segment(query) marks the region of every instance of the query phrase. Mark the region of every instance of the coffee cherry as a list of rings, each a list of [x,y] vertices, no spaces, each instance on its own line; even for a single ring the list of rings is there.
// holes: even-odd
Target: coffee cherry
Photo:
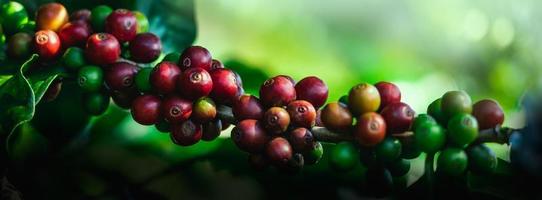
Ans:
[[[88,23],[90,23],[91,13],[91,11],[87,9],[80,9],[82,10],[78,10],[72,13],[69,18],[69,21],[73,22],[80,21]]]
[[[475,103],[473,106],[473,110],[472,115],[477,119],[480,130],[494,128],[503,124],[505,116],[502,108],[499,103],[494,100],[489,99],[485,99]]]
[[[133,60],[137,62],[145,63],[149,63],[155,60],[160,56],[162,48],[161,42],[159,38],[155,35],[151,33],[142,33],[137,35],[129,45],[130,55]]]
[[[470,97],[466,92],[462,91],[451,91],[446,93],[442,96],[441,107],[444,117],[448,120],[453,117],[457,114],[463,113],[470,114],[472,111],[472,102]]]
[[[122,90],[133,86],[134,84],[134,80],[135,76],[139,70],[140,69],[136,66],[132,64],[125,62],[119,62],[111,65],[109,69],[107,70],[106,71],[105,77],[105,81],[110,89],[115,90]]]
[[[57,34],[54,32],[50,30],[43,30],[35,33],[34,46],[35,50],[40,57],[42,59],[49,60],[54,58],[60,54],[61,50],[61,43],[59,38]]]
[[[221,68],[223,69],[217,69],[210,72],[212,80],[213,86],[211,93],[211,97],[216,101],[223,104],[228,104],[232,103],[237,99],[240,94],[238,92],[238,85],[235,73],[229,69]]]
[[[485,144],[481,144],[468,147],[466,151],[468,158],[468,167],[472,172],[483,175],[489,175],[495,172],[498,164],[498,160],[495,154],[492,149],[488,148]]]
[[[315,126],[322,127],[324,127],[324,125],[321,119],[321,114],[322,110],[317,110],[317,112],[315,113],[317,113],[315,122]]]
[[[392,104],[401,102],[401,93],[399,89],[395,84],[389,82],[385,82],[384,81],[376,83],[375,86],[377,89],[380,95],[381,100],[381,104],[379,110],[381,110],[388,106]]]
[[[7,48],[7,54],[12,58],[20,59],[25,58],[26,58],[31,55],[32,50],[33,38],[27,33],[21,32],[13,35],[8,39]]]
[[[316,140],[313,136],[312,132],[311,132],[306,128],[304,128],[300,127],[302,128],[297,128],[291,131],[288,138],[291,145],[296,152],[309,152],[314,146],[314,142],[315,144]]]
[[[39,7],[36,16],[36,24],[38,30],[50,30],[55,32],[59,30],[64,24],[68,22],[68,13],[66,9],[62,4],[58,3],[48,3]]]
[[[65,67],[70,70],[77,70],[85,65],[84,51],[80,48],[76,47],[69,47],[65,52],[62,57],[62,63],[63,61]]]
[[[162,119],[157,123],[156,122],[155,127],[159,132],[166,133],[170,133],[171,131],[171,124],[163,119]]]
[[[392,134],[395,133],[402,133],[410,130],[415,116],[415,112],[411,109],[409,105],[404,103],[400,102],[398,103],[392,103],[387,106],[382,110],[381,114],[385,121],[387,126],[387,131]]]
[[[199,68],[189,68],[181,74],[177,80],[177,86],[180,90],[184,97],[191,99],[196,99],[210,94],[213,87],[213,82],[209,73],[203,69]]]
[[[272,107],[265,112],[263,119],[265,129],[267,130],[269,134],[276,135],[282,135],[282,133],[286,131],[290,123],[290,117],[287,111],[281,107]]]
[[[352,115],[349,110],[346,106],[336,102],[334,102],[326,105],[323,109],[321,113],[321,119],[325,127],[331,130],[341,132],[347,131],[352,126],[353,120]]]
[[[120,43],[131,41],[136,37],[137,31],[137,20],[131,11],[124,9],[117,9],[112,12],[105,20],[105,31],[113,35],[118,39]]]
[[[188,120],[192,113],[192,102],[177,96],[168,96],[170,97],[166,97],[162,103],[162,113],[167,121],[171,123],[177,123],[182,122]]]
[[[278,165],[277,168],[280,172],[290,174],[295,174],[299,172],[304,166],[304,158],[302,154],[300,153],[295,153],[291,156],[293,157],[289,160],[288,161],[286,165]]]
[[[430,104],[427,109],[427,114],[428,114],[436,120],[439,124],[443,125],[447,125],[447,120],[446,120],[441,108],[442,108],[441,103],[442,101],[440,97],[439,99],[437,99]]]
[[[351,170],[355,168],[358,162],[358,159],[359,155],[358,151],[352,143],[345,142],[341,142],[334,146],[331,150],[330,157],[329,161],[332,168],[337,171],[344,172]]]
[[[84,90],[90,92],[96,92],[100,90],[102,88],[104,77],[102,69],[96,66],[92,66],[90,65],[81,68],[78,73],[78,76],[77,81],[80,87]]]
[[[204,123],[208,122],[212,120],[216,117],[217,113],[216,106],[214,102],[211,98],[203,97],[194,102],[191,116],[194,121],[198,123]]]
[[[328,97],[328,88],[326,84],[322,80],[317,77],[313,76],[309,76],[304,78],[295,85],[296,95],[298,100],[305,100],[311,103],[315,108],[319,108],[324,105]]]
[[[367,83],[363,83],[355,86],[350,90],[349,94],[349,98],[348,100],[350,109],[353,114],[357,116],[361,115],[368,112],[373,112],[377,111],[380,106],[381,98],[380,100],[380,95],[376,87]]]
[[[97,33],[99,34],[94,34],[89,37],[86,44],[85,53],[87,60],[94,64],[101,65],[111,64],[117,61],[120,56],[121,51],[119,42],[113,35],[105,33]]]
[[[195,68],[200,68],[204,69],[208,71],[211,71],[212,62],[212,58],[210,53],[206,48],[199,46],[192,46],[187,48],[186,48],[181,55],[179,61],[179,67],[180,65],[183,70],[194,67]]]
[[[215,69],[224,68],[225,68],[223,64],[223,63],[218,60],[212,59],[211,70],[211,71]]]
[[[132,105],[133,100],[140,95],[139,94],[139,93],[135,87],[131,87],[123,90],[112,90],[110,94],[112,98],[114,103],[121,108],[125,109],[129,109]]]
[[[232,111],[234,115],[237,120],[252,119],[256,119],[258,120],[262,118],[264,110],[258,98],[254,96],[250,95],[242,95],[238,100],[233,103]]]
[[[459,147],[463,147],[471,143],[477,138],[478,134],[478,124],[476,120],[472,115],[468,114],[458,114],[450,119],[448,123],[448,137],[451,141],[453,143]]]
[[[142,12],[138,11],[132,11],[132,12],[136,18],[137,24],[137,31],[136,31],[139,35],[139,33],[143,33],[148,32],[149,28],[149,22],[147,18]]]
[[[290,102],[287,107],[287,110],[289,114],[291,119],[291,123],[296,126],[310,128],[314,126],[315,125],[316,117],[316,113],[315,109],[312,105],[312,104],[307,101],[303,100],[297,100]]]
[[[269,163],[268,159],[263,155],[261,154],[250,154],[248,160],[250,165],[253,169],[261,171],[268,167]]]
[[[414,133],[414,143],[417,149],[426,153],[434,153],[440,150],[444,146],[446,141],[446,137],[445,130],[441,127],[439,125],[435,124],[426,123],[417,128]]]
[[[102,32],[105,30],[105,24],[107,17],[114,11],[109,6],[103,5],[99,5],[92,9],[90,18],[91,20],[92,27],[97,31]]]
[[[150,77],[153,70],[153,68],[147,67],[148,68],[143,68],[136,74],[135,78],[135,82],[137,89],[141,92],[149,92],[153,89],[152,88],[150,81]]]
[[[468,164],[468,158],[466,154],[462,149],[454,148],[448,148],[443,151],[440,154],[437,161],[437,171],[452,176],[458,176],[464,173],[467,168]]]
[[[419,114],[414,120],[413,124],[411,129],[415,132],[418,128],[425,124],[428,124],[437,125],[437,123],[435,119],[429,115],[427,114]]]
[[[401,157],[401,158],[408,159],[414,159],[420,156],[421,152],[422,152],[416,145],[415,136],[412,137],[410,136],[406,137],[401,137],[397,138],[400,140],[402,146]]]
[[[134,120],[139,123],[143,125],[151,125],[159,122],[160,116],[160,110],[161,100],[158,96],[150,95],[143,95],[136,98],[133,102],[131,109],[131,113]]]
[[[90,28],[87,23],[79,21],[80,22],[69,22],[63,25],[60,29],[58,35],[61,41],[64,48],[67,48],[73,46],[84,46],[88,38],[91,34],[91,32]]]
[[[150,78],[150,82],[153,87],[155,91],[161,94],[169,94],[174,92],[176,87],[176,82],[177,78],[181,75],[181,71],[178,66],[171,62],[161,62],[156,66],[151,74]]]
[[[400,177],[406,175],[409,171],[411,167],[410,161],[409,161],[405,159],[398,159],[393,162],[387,165],[387,167],[390,172],[392,176],[396,177]]]
[[[83,107],[86,112],[91,115],[97,116],[103,114],[107,109],[110,103],[110,99],[109,95],[106,94],[101,92],[94,92],[90,93],[86,93],[83,97]]]
[[[233,129],[231,133],[231,137],[234,142],[237,146],[239,148],[244,151],[251,153],[255,153],[263,151],[266,144],[269,139],[267,135],[260,122],[256,120],[249,119],[247,120],[243,120],[238,123]]]
[[[384,140],[386,133],[386,124],[383,118],[378,114],[373,112],[369,112],[362,115],[358,120],[354,128],[353,136],[360,145],[369,147],[374,146]]]
[[[190,120],[189,120],[179,124],[173,124],[172,129],[171,135],[172,141],[176,144],[183,146],[189,146],[195,144],[201,139],[202,135],[202,129],[201,125],[195,123]]]
[[[168,53],[163,59],[162,61],[167,61],[175,63],[179,63],[179,61],[180,53],[176,52],[171,52],[173,53]]]
[[[48,87],[45,93],[44,93],[42,98],[47,102],[49,102],[53,101],[57,98],[61,91],[62,87],[62,81],[59,77],[59,79],[56,79],[50,84],[49,89]]]
[[[315,164],[319,162],[323,156],[324,150],[320,142],[314,142],[312,147],[310,151],[303,154],[305,164],[310,165]]]
[[[261,85],[260,90],[260,98],[263,104],[268,107],[277,106],[283,106],[287,105],[291,101],[296,100],[296,93],[293,82],[285,76],[277,76],[267,80]]]
[[[5,3],[0,7],[0,24],[2,24],[3,31],[9,35],[9,34],[13,34],[19,31],[19,27],[20,27],[28,22],[28,16],[27,12],[22,4],[19,3],[14,1],[10,1]]]
[[[390,163],[396,160],[400,157],[402,148],[401,144],[398,139],[396,139],[392,137],[388,137],[385,139],[376,146],[375,151],[376,157],[381,161],[386,163]]]
[[[219,137],[222,130],[222,123],[220,119],[215,119],[217,120],[207,122],[202,125],[203,131],[202,140],[207,141],[211,141]]]
[[[268,158],[271,163],[278,167],[282,167],[287,165],[289,160],[292,159],[293,153],[292,148],[287,140],[281,137],[277,137],[268,142],[268,143],[265,150],[267,158]]]

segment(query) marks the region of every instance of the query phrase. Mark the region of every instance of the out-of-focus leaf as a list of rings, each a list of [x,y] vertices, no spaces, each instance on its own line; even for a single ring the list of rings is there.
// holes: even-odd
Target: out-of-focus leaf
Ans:
[[[258,92],[261,84],[270,77],[266,73],[259,68],[254,66],[251,66],[239,60],[232,59],[234,60],[228,60],[224,62],[225,67],[233,70],[241,76],[244,88],[246,93],[252,94],[258,96]]]
[[[468,186],[470,190],[487,195],[504,199],[513,199],[519,195],[517,192],[521,191],[520,188],[516,188],[514,184],[509,184],[515,181],[512,173],[512,169],[510,163],[498,158],[498,163],[496,172],[491,175],[476,175],[469,172],[468,179]]]

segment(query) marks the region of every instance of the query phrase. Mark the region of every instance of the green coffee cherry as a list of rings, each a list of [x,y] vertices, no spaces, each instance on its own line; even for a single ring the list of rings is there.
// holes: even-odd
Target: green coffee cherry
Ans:
[[[71,47],[66,50],[62,57],[62,61],[67,69],[75,71],[84,66],[85,64],[85,60],[84,53],[83,49],[76,47]]]
[[[90,92],[96,92],[100,90],[103,84],[104,80],[103,73],[102,69],[96,66],[89,65],[91,66],[85,66],[80,69],[78,74],[78,78],[77,78],[79,86],[84,90]]]

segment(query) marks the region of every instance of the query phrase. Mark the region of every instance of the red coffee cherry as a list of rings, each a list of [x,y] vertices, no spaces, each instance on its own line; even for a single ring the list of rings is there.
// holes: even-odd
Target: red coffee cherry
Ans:
[[[287,166],[288,162],[292,157],[293,155],[293,151],[291,146],[287,140],[281,137],[276,137],[269,142],[266,147],[266,151],[265,152],[267,157],[271,163],[278,167],[282,167]]]
[[[160,63],[155,67],[151,73],[150,80],[151,84],[156,92],[163,94],[169,94],[174,92],[176,88],[176,82],[178,78],[181,74],[181,71],[178,66],[171,62],[164,61]]]
[[[139,123],[143,125],[150,125],[158,123],[160,118],[160,110],[161,100],[158,96],[152,95],[143,95],[138,97],[133,101],[131,109],[131,113],[134,120]]]
[[[162,103],[161,109],[162,113],[166,120],[167,121],[171,123],[179,123],[188,120],[192,113],[192,102],[182,98],[178,96],[172,96],[174,95],[167,97],[166,97]]]
[[[189,68],[200,68],[204,69],[208,71],[211,71],[212,61],[212,57],[210,53],[206,48],[199,46],[193,46],[186,48],[181,55],[179,61],[179,66],[181,66],[182,70],[185,70]]]
[[[244,151],[251,153],[257,153],[263,151],[268,140],[268,137],[265,131],[261,125],[259,121],[250,119],[246,120],[241,120],[233,129],[231,133],[231,137],[238,148]]]
[[[265,128],[268,132],[269,133],[273,135],[282,135],[287,129],[290,123],[290,116],[286,110],[284,108],[280,107],[272,107],[265,112],[263,120],[264,126]]]
[[[85,22],[77,21],[79,22],[69,22],[65,24],[60,28],[59,33],[59,37],[62,42],[62,44],[63,48],[67,48],[73,46],[84,46],[87,40],[91,33],[91,31],[89,25]]]
[[[383,118],[378,114],[374,112],[367,112],[360,117],[355,125],[353,134],[358,143],[363,146],[370,147],[374,146],[381,142],[385,138],[386,132],[386,124]]]
[[[381,101],[379,110],[383,109],[387,106],[394,103],[398,103],[401,102],[401,93],[398,87],[394,84],[389,82],[382,81],[375,84],[375,85],[380,95]]]
[[[309,76],[304,78],[295,85],[296,95],[298,100],[305,100],[309,102],[316,108],[318,108],[324,105],[328,97],[328,88],[326,84],[322,80],[317,77],[313,76]]]
[[[477,119],[478,123],[479,129],[487,129],[494,128],[503,124],[505,116],[502,108],[497,101],[490,99],[485,99],[475,103],[473,106],[473,110],[472,115]]]
[[[296,152],[308,152],[312,150],[315,142],[316,142],[315,138],[313,136],[312,132],[311,132],[306,128],[301,127],[295,129],[290,132],[289,137],[289,141],[291,145]]]
[[[189,68],[180,75],[177,81],[177,85],[180,91],[186,98],[193,99],[197,99],[204,96],[208,96],[213,88],[213,82],[209,73],[205,70],[201,68]]]
[[[237,120],[254,119],[258,120],[261,119],[264,113],[264,109],[259,100],[257,97],[250,95],[242,95],[238,100],[234,102],[232,109],[232,111],[234,115]]]
[[[123,90],[111,90],[110,94],[114,103],[121,108],[125,109],[129,109],[132,105],[132,101],[133,102],[135,98],[139,96],[139,93],[135,87],[130,87],[130,88]]]
[[[120,45],[117,39],[113,35],[105,33],[97,33],[99,34],[94,34],[89,37],[86,44],[85,53],[87,60],[93,64],[102,65],[110,64],[116,62],[119,57],[121,52]]]
[[[316,111],[312,104],[307,101],[303,100],[297,100],[290,102],[287,107],[287,110],[289,114],[291,119],[291,123],[296,126],[310,128],[315,125],[316,119]]]
[[[398,103],[393,103],[389,105],[382,110],[381,115],[384,119],[386,123],[388,133],[402,133],[408,131],[410,129],[415,117],[415,111],[411,109],[409,105],[404,103],[400,102]]]
[[[57,34],[54,32],[50,30],[42,30],[35,33],[35,37],[34,42],[35,49],[41,59],[48,60],[50,60],[56,57],[60,54],[61,48],[61,42]]]
[[[348,131],[352,125],[353,119],[352,115],[348,108],[343,104],[336,102],[327,104],[322,110],[321,113],[321,119],[324,126],[329,129],[334,131],[343,132]]]
[[[106,32],[112,34],[118,39],[120,43],[125,43],[123,42],[132,41],[136,37],[137,31],[137,20],[135,16],[131,11],[124,9],[117,9],[110,14],[106,19],[105,24],[105,28]]]
[[[212,70],[221,68],[225,68],[223,64],[223,63],[218,60],[212,59],[211,71]]]
[[[133,41],[130,42],[129,47],[131,59],[137,62],[144,63],[149,63],[155,60],[160,56],[162,48],[161,42],[159,38],[155,35],[151,33],[141,33],[136,36]]]
[[[293,84],[292,79],[282,75],[281,76],[277,76],[267,80],[261,85],[260,90],[260,98],[263,104],[268,107],[277,106],[283,106],[287,105],[291,101],[296,100],[296,91]]]
[[[213,83],[213,87],[211,93],[211,97],[216,101],[223,104],[229,104],[235,101],[238,97],[240,95],[238,85],[238,81],[235,74],[232,70],[223,68],[219,68],[211,71],[210,73]]]
[[[108,87],[113,90],[124,90],[133,86],[134,82],[135,76],[139,70],[138,66],[125,62],[119,62],[113,64],[106,70],[105,77],[105,81]]]
[[[189,146],[197,143],[202,137],[202,126],[193,122],[189,120],[179,124],[173,124],[172,127],[171,138],[174,143],[181,146]]]

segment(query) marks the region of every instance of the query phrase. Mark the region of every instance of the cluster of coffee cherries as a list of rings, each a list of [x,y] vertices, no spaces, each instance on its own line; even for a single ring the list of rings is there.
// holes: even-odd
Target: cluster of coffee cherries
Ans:
[[[497,159],[495,153],[489,148],[483,144],[476,142],[480,130],[494,129],[501,126],[504,121],[504,113],[498,102],[490,99],[484,99],[477,102],[473,105],[470,97],[465,91],[451,91],[446,93],[440,98],[432,102],[427,109],[427,114],[421,114],[416,117],[413,127],[414,133],[414,144],[417,149],[428,154],[434,154],[439,152],[437,163],[437,172],[451,176],[458,176],[463,174],[468,170],[476,173],[489,174],[495,171],[497,164]]]
[[[313,135],[311,129],[317,122],[317,110],[326,102],[328,95],[328,88],[323,81],[313,76],[307,77],[296,83],[290,76],[278,75],[265,81],[260,88],[259,98],[251,95],[242,95],[233,105],[232,110],[235,118],[239,121],[231,133],[231,137],[235,144],[242,150],[249,153],[249,162],[257,169],[262,169],[270,164],[281,170],[295,172],[304,166],[317,163],[323,155],[323,148]]]

